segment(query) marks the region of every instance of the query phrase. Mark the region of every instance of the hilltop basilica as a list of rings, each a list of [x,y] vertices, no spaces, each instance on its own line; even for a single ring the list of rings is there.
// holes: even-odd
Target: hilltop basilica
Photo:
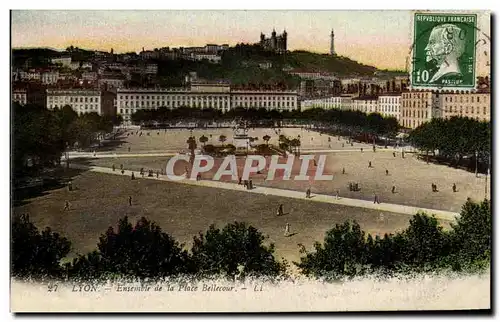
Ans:
[[[260,43],[259,41],[260,46],[264,48],[265,50],[274,51],[278,53],[285,53],[287,50],[287,33],[285,29],[281,35],[277,35],[275,30],[273,28],[273,31],[270,38],[266,38],[264,34],[262,33],[261,32],[260,39]]]

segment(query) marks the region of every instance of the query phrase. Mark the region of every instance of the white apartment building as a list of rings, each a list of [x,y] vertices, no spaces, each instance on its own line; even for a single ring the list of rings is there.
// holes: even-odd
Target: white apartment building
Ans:
[[[28,71],[20,71],[19,74],[21,80],[30,81],[40,81],[41,79],[41,73],[35,70],[30,70]]]
[[[98,80],[98,84],[99,88],[101,88],[107,86],[108,89],[116,88],[120,88],[124,87],[125,78],[111,77],[103,77]]]
[[[47,89],[47,109],[61,108],[67,105],[71,106],[76,113],[80,114],[91,112],[95,112],[101,115],[101,93],[99,90],[87,89]]]
[[[401,95],[383,95],[378,97],[378,103],[377,112],[381,114],[382,116],[387,117],[393,117],[399,120],[400,116]]]
[[[340,96],[334,96],[332,97],[324,98],[320,99],[304,100],[301,103],[301,110],[305,110],[313,108],[332,109],[341,109],[342,107],[342,97]]]
[[[467,92],[463,93],[449,92],[441,92],[438,96],[438,107],[443,118],[449,118],[453,116],[458,116],[474,118],[479,121],[490,121],[490,113],[491,107],[490,100],[491,92]]]
[[[45,72],[41,74],[41,82],[44,84],[50,85],[51,84],[55,84],[58,82],[59,78],[59,72],[57,71],[48,71],[50,72]]]
[[[72,61],[71,57],[61,57],[59,58],[52,58],[51,61],[54,64],[59,64],[63,66],[61,67],[66,67],[70,68],[71,67],[71,63]]]
[[[12,101],[15,102],[16,102],[22,105],[26,105],[27,103],[27,91],[26,89],[22,89],[18,88],[20,89],[14,89],[12,93]]]
[[[97,73],[95,72],[91,72],[87,71],[82,73],[81,78],[82,80],[92,82],[97,80]]]
[[[378,103],[377,98],[371,97],[367,98],[363,98],[357,97],[352,99],[352,106],[351,110],[358,111],[360,111],[367,114],[377,112]]]
[[[190,88],[148,89],[126,89],[122,88],[117,90],[117,113],[123,116],[124,122],[129,122],[132,114],[141,109],[155,109],[160,107],[175,108],[183,106],[195,108],[211,108],[218,109],[224,112],[228,111],[237,107],[252,108],[261,108],[284,110],[292,110],[297,108],[297,101],[298,93],[294,91],[242,90],[232,90],[228,84],[210,84],[192,83]]]
[[[149,74],[156,75],[158,71],[158,65],[156,64],[147,64],[144,69],[145,74]]]
[[[207,60],[212,63],[220,63],[222,57],[215,54],[196,53],[191,53],[191,59],[197,61]]]

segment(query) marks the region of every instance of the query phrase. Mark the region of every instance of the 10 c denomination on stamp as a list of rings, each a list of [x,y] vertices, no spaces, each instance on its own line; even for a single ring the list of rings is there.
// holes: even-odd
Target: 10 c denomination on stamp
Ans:
[[[475,49],[477,26],[477,14],[414,13],[413,51],[411,77],[412,87],[461,88],[474,88],[476,84],[475,76],[476,60]]]

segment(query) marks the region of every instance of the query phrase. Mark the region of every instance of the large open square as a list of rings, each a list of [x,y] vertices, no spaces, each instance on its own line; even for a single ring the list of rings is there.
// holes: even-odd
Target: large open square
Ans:
[[[132,180],[128,177],[90,172],[83,172],[74,178],[73,183],[76,189],[71,192],[64,188],[54,190],[43,196],[28,200],[25,204],[14,209],[14,213],[29,213],[32,221],[40,228],[48,226],[67,237],[72,243],[72,251],[70,256],[86,253],[95,249],[100,235],[110,226],[116,227],[118,220],[127,214],[134,221],[144,216],[156,222],[167,232],[181,242],[190,244],[194,235],[207,229],[211,223],[221,226],[234,221],[244,221],[256,227],[269,237],[268,241],[276,244],[277,257],[283,257],[290,261],[299,259],[299,243],[310,249],[315,241],[322,241],[327,230],[346,220],[356,220],[366,232],[381,235],[406,228],[410,216],[377,211],[273,196],[264,196],[235,191],[191,186],[182,184],[143,179]],[[284,225],[290,222],[292,236],[284,237]],[[284,204],[284,216],[276,217],[276,209],[279,204]],[[72,207],[69,211],[62,210],[67,199]],[[132,206],[127,205],[129,195],[133,198]],[[442,221],[446,228],[449,222]]]
[[[467,199],[481,200],[490,194],[490,178],[447,166],[424,162],[418,159],[415,153],[406,152],[403,159],[400,148],[377,148],[375,153],[370,145],[356,143],[352,145],[346,143],[346,138],[331,136],[300,128],[286,128],[279,131],[292,138],[301,135],[301,154],[314,154],[317,166],[321,154],[327,159],[323,173],[333,175],[333,180],[323,181],[313,179],[317,169],[313,162],[309,162],[308,169],[309,181],[293,180],[294,176],[300,173],[301,161],[297,156],[294,160],[294,164],[290,180],[283,180],[283,171],[277,171],[274,180],[267,180],[270,157],[266,159],[267,164],[260,174],[254,172],[251,176],[254,185],[259,185],[305,192],[309,187],[313,193],[335,195],[338,191],[340,196],[365,200],[373,200],[375,195],[383,202],[458,212]],[[113,152],[105,151],[96,153],[96,158],[85,159],[85,163],[109,168],[123,164],[125,169],[138,171],[142,168],[157,171],[164,170],[170,157],[166,156],[148,156],[148,154],[162,151],[187,152],[186,140],[192,132],[188,129],[162,131],[144,131],[142,136],[133,131],[122,134],[121,139],[124,143],[116,149],[116,158]],[[193,130],[193,136],[199,138],[202,134],[208,137],[213,133],[208,143],[218,144],[218,136],[224,134],[227,138],[227,143],[231,143],[233,138],[233,129]],[[279,136],[276,129],[249,129],[250,136],[261,137],[267,134],[271,137],[270,143],[276,144]],[[222,159],[215,159],[215,164],[211,171],[201,174],[204,180],[211,179],[222,163]],[[189,165],[183,161],[178,161],[175,165],[175,174],[182,174]],[[245,163],[245,157],[237,157],[237,163],[239,176]],[[349,191],[349,182],[359,183],[359,191]],[[437,185],[438,191],[433,193],[430,187],[433,183]],[[230,176],[222,176],[221,180],[232,181]],[[130,157],[126,156],[128,147],[131,147]],[[280,158],[280,163],[286,163],[286,158]],[[452,188],[456,184],[456,193]],[[394,185],[395,191],[391,192]],[[75,162],[83,162],[77,159]]]

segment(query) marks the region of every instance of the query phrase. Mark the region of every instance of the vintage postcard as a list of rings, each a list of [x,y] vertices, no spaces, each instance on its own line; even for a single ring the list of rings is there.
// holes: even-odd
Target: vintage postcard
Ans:
[[[457,311],[491,312],[491,260],[492,238],[491,187],[491,14],[487,11],[427,10],[385,11],[303,11],[15,10],[11,12],[11,281],[11,312],[302,312]]]

